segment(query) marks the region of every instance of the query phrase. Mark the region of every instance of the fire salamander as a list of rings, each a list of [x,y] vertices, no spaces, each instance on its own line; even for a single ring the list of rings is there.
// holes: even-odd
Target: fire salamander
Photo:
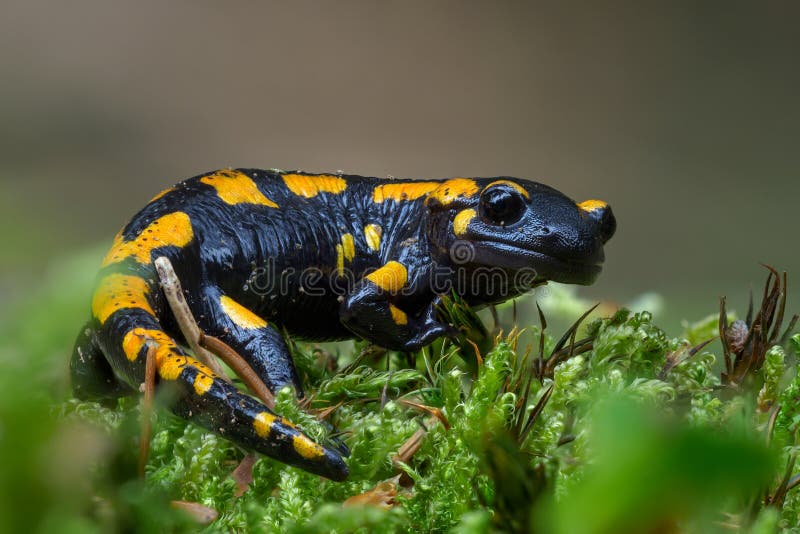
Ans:
[[[608,204],[594,199],[578,203],[546,185],[510,177],[427,180],[386,180],[359,176],[239,169],[223,170],[191,178],[158,194],[119,232],[101,266],[91,304],[91,317],[78,338],[70,364],[74,395],[84,399],[111,399],[137,391],[144,379],[147,345],[154,342],[158,384],[171,383],[175,393],[172,411],[244,447],[333,480],[344,480],[349,472],[340,452],[314,442],[293,424],[222,379],[183,349],[185,343],[159,284],[153,261],[162,255],[171,260],[200,329],[218,337],[238,351],[273,392],[288,384],[304,395],[282,331],[307,339],[329,340],[359,337],[391,350],[415,351],[451,329],[437,319],[436,307],[441,295],[455,291],[473,306],[504,301],[548,280],[590,285],[601,271],[604,244],[611,238],[617,225]]]

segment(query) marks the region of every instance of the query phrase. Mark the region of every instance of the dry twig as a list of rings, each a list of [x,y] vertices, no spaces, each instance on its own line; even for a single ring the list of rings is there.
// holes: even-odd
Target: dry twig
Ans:
[[[153,402],[155,386],[156,362],[155,353],[158,346],[151,340],[147,340],[147,349],[145,371],[145,379],[143,385],[143,402],[141,415],[142,419],[140,441],[140,448],[138,472],[140,478],[144,478],[145,474],[145,469],[149,454],[150,439],[152,432],[152,420]]]
[[[244,359],[234,350],[227,344],[218,338],[201,333],[199,341],[200,346],[210,351],[224,361],[242,380],[249,389],[272,411],[275,406],[274,396],[266,385]]]
[[[155,259],[154,264],[159,276],[160,284],[181,331],[190,347],[198,359],[210,368],[213,372],[226,380],[230,381],[222,368],[210,352],[200,346],[199,341],[202,333],[185,299],[180,282],[169,259],[163,256]]]

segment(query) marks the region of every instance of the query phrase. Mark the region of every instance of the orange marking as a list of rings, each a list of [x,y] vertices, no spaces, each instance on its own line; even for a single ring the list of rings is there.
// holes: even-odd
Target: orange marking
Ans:
[[[203,395],[210,389],[214,382],[214,377],[207,374],[206,375],[206,371],[196,373],[193,385],[196,393],[199,395]],[[206,367],[208,373],[213,373],[210,369]]]
[[[159,375],[161,379],[174,381],[177,380],[183,370],[188,367],[196,369],[193,386],[197,395],[204,395],[211,387],[215,379],[213,371],[198,360],[178,353],[171,347],[163,345],[157,349],[155,357]]]
[[[355,254],[355,250],[354,241],[352,234],[346,233],[341,236],[341,240],[343,251],[343,255],[345,260],[350,261],[354,258]]]
[[[421,181],[397,183],[388,183],[376,186],[373,191],[373,202],[380,203],[388,199],[396,201],[405,201],[414,200],[428,194],[436,189],[440,184],[439,182]]]
[[[151,340],[160,345],[175,348],[176,346],[171,337],[161,330],[146,329],[138,327],[127,332],[123,339],[122,346],[128,360],[135,361],[148,340]]]
[[[591,212],[607,207],[607,203],[599,200],[587,200],[577,204],[580,209],[586,212]]]
[[[439,185],[435,190],[430,193],[429,197],[437,200],[444,206],[448,206],[459,197],[470,196],[474,195],[478,192],[479,188],[475,180],[466,178],[454,178],[447,180]]]
[[[147,299],[150,290],[146,281],[142,277],[115,273],[106,276],[99,281],[94,293],[92,303],[92,313],[102,324],[117,310],[129,308],[137,308],[142,309],[151,315],[155,315]]]
[[[483,189],[485,190],[489,188],[498,185],[505,185],[513,188],[521,194],[525,198],[529,200],[530,196],[527,190],[519,184],[509,180],[498,180],[491,183]]]
[[[165,346],[160,346],[156,352],[156,362],[159,375],[162,379],[175,381],[179,377],[186,365],[186,357],[175,352],[171,347]]]
[[[407,282],[407,270],[404,265],[396,261],[390,261],[380,268],[364,277],[369,280],[385,291],[392,293],[398,293]]]
[[[346,233],[341,236],[341,243],[336,245],[337,259],[337,264],[336,268],[339,275],[343,274],[344,270],[345,261],[352,261],[355,255],[355,250],[354,239],[351,233]]]
[[[250,204],[264,205],[269,207],[278,208],[277,204],[265,196],[258,188],[254,181],[242,172],[230,170],[222,170],[200,179],[201,182],[210,185],[215,188],[219,197],[228,204],[233,205],[245,203]]]
[[[325,192],[336,194],[342,193],[347,188],[347,183],[343,178],[332,175],[313,175],[291,174],[284,174],[282,177],[287,188],[296,195],[308,198],[314,197],[320,193]]]
[[[224,295],[220,297],[220,304],[225,314],[239,327],[245,329],[255,329],[267,327],[269,323],[231,298]]]
[[[130,241],[125,241],[121,232],[117,234],[110,250],[102,262],[102,267],[122,261],[128,257],[134,257],[139,263],[146,264],[151,261],[151,254],[154,249],[166,246],[184,247],[192,240],[194,236],[189,216],[185,213],[178,211],[161,217],[151,223],[134,239]]]
[[[391,304],[390,303],[389,307],[392,318],[395,323],[399,325],[405,325],[408,323],[408,319],[406,313],[402,311],[402,310]]]
[[[324,454],[324,450],[321,446],[302,434],[298,434],[293,437],[293,445],[296,452],[302,457],[308,459],[316,459],[322,457]]]
[[[453,228],[455,235],[460,237],[466,234],[467,229],[470,222],[474,219],[476,215],[476,211],[473,209],[466,209],[459,212],[455,217],[453,221]]]
[[[262,412],[257,414],[253,422],[254,429],[259,437],[264,438],[268,437],[271,431],[273,425],[277,419],[274,415],[268,412]]]
[[[341,275],[344,271],[344,250],[342,244],[336,244],[337,259],[337,263],[336,268],[337,275]]]
[[[371,250],[375,251],[379,251],[381,242],[382,234],[382,227],[378,225],[374,224],[369,224],[364,227],[365,240],[368,246]]]

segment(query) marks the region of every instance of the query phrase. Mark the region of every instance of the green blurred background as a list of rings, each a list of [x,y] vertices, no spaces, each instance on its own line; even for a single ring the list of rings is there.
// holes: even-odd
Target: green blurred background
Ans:
[[[718,296],[726,293],[742,307],[748,287],[765,277],[759,261],[792,271],[800,262],[795,226],[800,180],[800,67],[799,2],[550,2],[317,2],[110,2],[106,1],[46,2],[13,0],[0,7],[0,162],[0,299],[8,303],[24,296],[63,255],[107,241],[154,193],[186,177],[224,166],[252,166],[404,177],[511,175],[543,180],[576,199],[601,198],[613,204],[620,230],[608,247],[606,273],[584,296],[624,303],[647,290],[666,296],[664,327],[678,329],[678,318],[694,318],[714,310]],[[15,311],[13,305],[2,306],[0,320]]]

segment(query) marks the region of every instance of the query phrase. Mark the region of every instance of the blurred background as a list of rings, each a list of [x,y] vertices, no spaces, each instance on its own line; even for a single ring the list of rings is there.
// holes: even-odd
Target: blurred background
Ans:
[[[511,175],[545,181],[577,200],[600,198],[613,205],[620,229],[608,246],[605,272],[595,286],[581,290],[587,298],[626,303],[643,292],[656,291],[666,298],[664,327],[679,331],[679,320],[712,313],[723,293],[741,310],[751,283],[759,287],[766,273],[758,261],[797,273],[800,257],[796,228],[800,169],[800,34],[797,2],[552,2],[292,2],[114,2],[86,0],[65,3],[12,0],[0,7],[0,240],[0,300],[14,303],[70,253],[109,243],[118,228],[156,192],[189,176],[227,166],[336,171],[375,176],[428,177]],[[0,320],[14,308],[4,304]]]

